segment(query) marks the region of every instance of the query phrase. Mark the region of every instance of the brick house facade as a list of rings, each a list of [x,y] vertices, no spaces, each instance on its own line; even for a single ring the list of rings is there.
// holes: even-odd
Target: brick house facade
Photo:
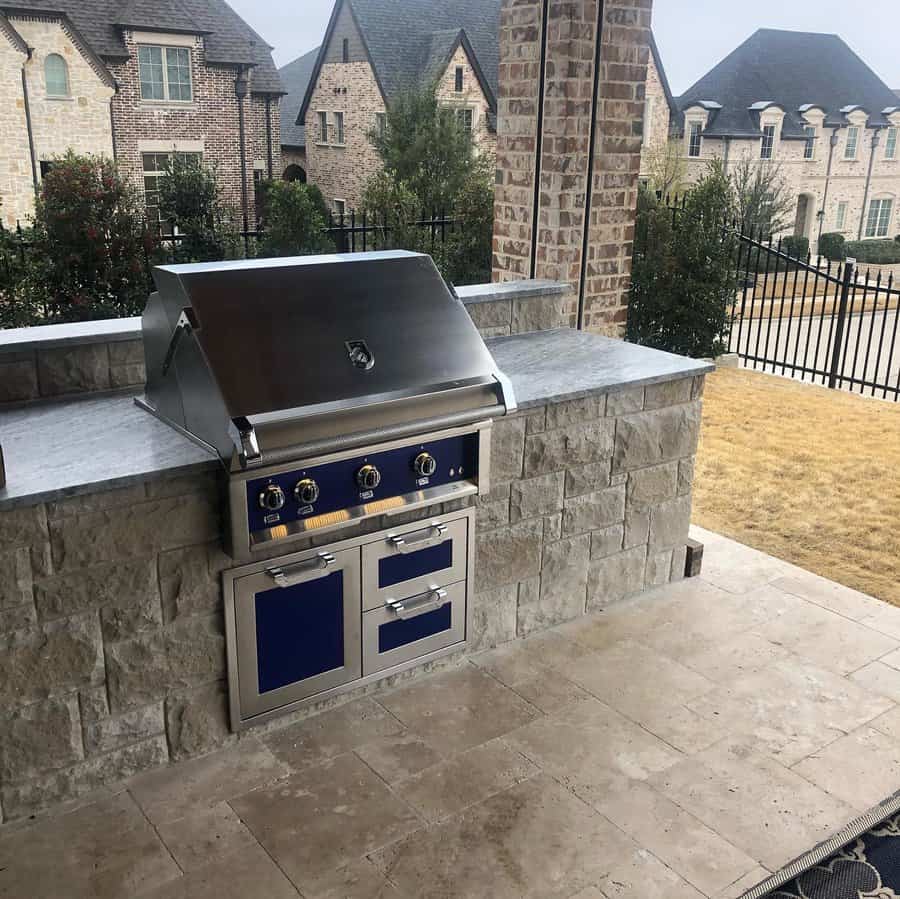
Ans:
[[[135,24],[110,20],[105,4],[70,0],[56,5],[54,12],[8,9],[0,20],[1,101],[4,139],[0,152],[0,214],[7,226],[26,221],[33,212],[35,193],[49,164],[68,149],[112,157],[143,192],[152,213],[153,187],[164,162],[173,152],[197,154],[217,172],[223,198],[243,219],[242,158],[244,163],[248,226],[255,223],[254,180],[280,174],[280,82],[271,60],[270,48],[220,0],[201,3],[189,0],[156,14],[117,11],[116,19],[133,19]],[[235,87],[239,79],[247,81],[246,98],[238,100]],[[239,103],[243,108],[243,142],[239,118]]]
[[[640,175],[642,179],[647,177],[649,164],[654,155],[660,153],[669,140],[672,120],[677,117],[677,110],[669,85],[664,66],[655,40],[651,31],[650,40],[651,53],[648,62],[644,106],[641,163]]]
[[[308,82],[296,121],[304,128],[307,181],[316,184],[337,213],[359,206],[366,181],[380,169],[381,163],[369,137],[379,127],[391,97],[410,85],[433,82],[439,103],[457,108],[465,127],[471,127],[478,152],[495,152],[495,94],[488,72],[496,70],[496,23],[491,23],[491,10],[496,8],[496,0],[437,0],[393,2],[386,0],[337,0],[324,40]],[[392,27],[383,27],[386,19]]]

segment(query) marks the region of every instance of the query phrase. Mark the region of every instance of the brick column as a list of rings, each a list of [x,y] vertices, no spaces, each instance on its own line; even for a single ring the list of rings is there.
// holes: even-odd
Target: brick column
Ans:
[[[624,333],[640,158],[644,89],[649,52],[650,0],[505,0],[501,13],[497,160],[493,276],[498,281],[533,277],[567,281],[575,287],[575,300],[568,310],[571,323],[617,337]],[[596,39],[600,22],[600,47]]]

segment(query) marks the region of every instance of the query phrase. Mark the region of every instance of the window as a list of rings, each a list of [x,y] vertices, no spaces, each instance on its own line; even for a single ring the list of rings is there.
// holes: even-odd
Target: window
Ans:
[[[202,154],[189,152],[150,152],[142,154],[142,162],[144,185],[144,195],[148,221],[152,224],[160,222],[159,205],[159,179],[165,175],[173,159],[177,157],[181,161],[193,161],[199,164]],[[165,234],[173,233],[172,223],[166,222],[161,224],[160,233]]]
[[[349,42],[348,38],[343,38],[342,43],[342,61],[347,64],[350,60],[349,47]]]
[[[644,105],[644,110],[642,128],[642,137],[644,142],[648,142],[651,136],[651,132],[653,109],[653,97],[646,97]]]
[[[837,207],[836,226],[836,231],[843,231],[845,227],[848,205],[846,201],[839,202]]]
[[[53,167],[53,161],[41,160],[39,164],[40,175],[42,180],[44,179]]]
[[[761,159],[772,159],[774,152],[775,133],[776,125],[767,125],[763,127],[763,133],[760,156]]]
[[[138,56],[141,96],[143,100],[177,101],[182,102],[192,100],[190,53],[187,48],[140,45],[138,49]]]
[[[845,147],[844,158],[850,160],[856,158],[859,138],[859,126],[852,126],[848,128]]]
[[[897,148],[898,128],[894,127],[887,128],[885,144],[885,159],[892,160],[896,158]]]
[[[379,138],[384,138],[386,131],[386,113],[376,113],[376,131]]]
[[[701,153],[702,137],[702,123],[698,122],[690,123],[688,155],[691,157],[700,157]]]
[[[463,91],[463,83],[464,71],[462,66],[457,66],[455,69],[455,92],[459,93]]]
[[[804,159],[809,160],[814,158],[814,153],[816,137],[816,128],[813,126],[805,126],[804,131],[806,135],[806,139],[804,149]]]
[[[458,125],[464,130],[470,132],[473,130],[474,114],[473,109],[469,108],[461,108],[456,110],[456,116]]]
[[[59,54],[50,54],[45,59],[44,68],[46,91],[47,95],[53,97],[68,97],[70,92],[69,86],[68,69],[66,62]]]
[[[343,218],[345,214],[346,210],[346,204],[345,200],[336,198],[333,201],[333,206],[335,215]]]
[[[328,143],[328,119],[327,112],[323,111],[319,111],[317,114],[318,124],[318,138],[320,143]]]
[[[334,122],[334,143],[343,145],[345,141],[344,130],[344,116],[343,112],[336,112],[333,114]]]
[[[868,217],[866,223],[865,238],[881,238],[887,236],[890,228],[893,209],[893,199],[873,199],[870,204]]]

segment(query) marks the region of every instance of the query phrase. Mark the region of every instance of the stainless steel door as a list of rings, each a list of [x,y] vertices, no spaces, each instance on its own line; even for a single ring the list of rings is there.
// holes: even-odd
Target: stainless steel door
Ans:
[[[334,553],[320,551],[280,562],[274,560],[263,570],[234,579],[234,602],[237,674],[241,719],[271,710],[361,677],[360,636],[361,605],[360,592],[360,553],[358,547]]]
[[[438,518],[401,528],[393,529],[379,539],[363,546],[363,611],[382,608],[387,600],[411,596],[426,591],[433,585],[451,584],[466,579],[468,550],[468,518],[450,520]]]
[[[400,599],[388,598],[380,608],[363,612],[363,674],[369,675],[462,641],[465,637],[466,607],[466,582],[461,582],[444,587],[431,586],[420,594]]]

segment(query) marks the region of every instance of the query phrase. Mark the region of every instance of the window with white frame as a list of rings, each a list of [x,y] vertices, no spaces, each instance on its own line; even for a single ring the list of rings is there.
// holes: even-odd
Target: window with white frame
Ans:
[[[141,100],[185,102],[192,100],[191,62],[189,48],[183,47],[140,45],[138,49]]]
[[[333,207],[334,213],[337,217],[344,218],[346,211],[346,201],[343,199],[333,198]]]
[[[849,126],[847,131],[844,154],[844,158],[848,160],[856,159],[859,141],[859,126]]]
[[[809,160],[814,159],[814,154],[816,138],[816,128],[813,126],[804,126],[804,132],[806,136],[804,147],[804,159]]]
[[[898,129],[897,127],[891,127],[887,129],[885,141],[885,158],[889,160],[895,159],[897,155]]]
[[[763,135],[761,145],[760,159],[773,159],[775,138],[776,126],[772,124],[763,127]]]
[[[893,200],[889,198],[876,198],[871,201],[865,229],[865,238],[882,238],[888,236],[890,228],[893,210]]]
[[[174,160],[200,163],[202,154],[195,152],[143,152],[142,161],[145,206],[148,220],[151,224],[160,223],[160,234],[173,234],[173,228],[171,222],[162,222],[160,218],[159,205],[159,182],[168,172]]]
[[[386,113],[376,113],[375,120],[376,118],[376,132],[379,138],[384,138],[386,131]]]
[[[44,67],[46,93],[48,97],[68,97],[70,93],[68,68],[67,64],[61,55],[53,53],[46,57]]]
[[[691,122],[689,126],[689,132],[688,153],[689,157],[700,157],[702,145],[702,122]]]
[[[464,74],[464,70],[462,66],[455,66],[454,85],[454,90],[458,93],[462,93],[464,84],[463,81]]]
[[[456,116],[458,125],[464,130],[470,132],[473,130],[474,120],[474,110],[471,108],[461,108],[456,110]]]
[[[842,201],[837,204],[836,225],[836,231],[843,231],[845,227],[848,207],[848,203],[846,201]]]
[[[328,143],[328,115],[326,111],[318,111],[317,115],[318,127],[318,139],[320,143]]]
[[[341,145],[345,144],[344,125],[344,112],[336,112],[333,114],[334,126],[334,143]]]

